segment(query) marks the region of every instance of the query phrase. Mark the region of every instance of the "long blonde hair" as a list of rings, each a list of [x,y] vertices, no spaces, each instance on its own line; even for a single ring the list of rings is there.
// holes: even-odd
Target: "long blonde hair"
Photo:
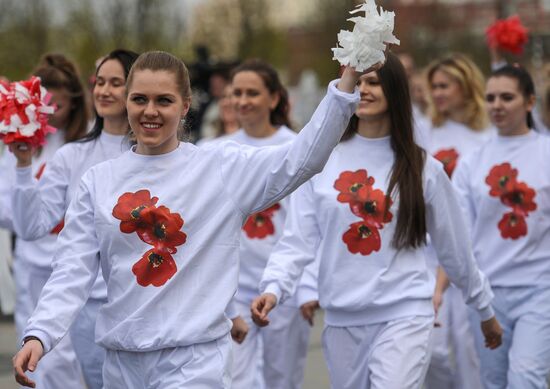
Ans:
[[[431,63],[426,71],[428,84],[431,90],[431,82],[436,71],[442,71],[459,83],[464,96],[464,109],[465,115],[463,123],[470,128],[478,131],[482,130],[488,126],[488,119],[485,108],[484,89],[484,78],[480,70],[470,59],[463,55],[459,54],[453,54]],[[428,112],[434,126],[439,127],[449,118],[436,109],[430,92],[428,95]]]

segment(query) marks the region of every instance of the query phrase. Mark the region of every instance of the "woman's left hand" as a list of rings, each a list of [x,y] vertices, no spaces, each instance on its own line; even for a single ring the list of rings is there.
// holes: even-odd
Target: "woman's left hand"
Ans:
[[[231,330],[231,334],[232,338],[236,343],[241,344],[245,339],[249,330],[249,328],[247,324],[241,316],[239,316],[233,319],[232,318],[233,326]]]

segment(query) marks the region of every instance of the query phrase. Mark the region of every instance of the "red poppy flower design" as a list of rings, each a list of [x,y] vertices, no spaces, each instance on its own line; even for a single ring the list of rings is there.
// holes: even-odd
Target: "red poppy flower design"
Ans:
[[[344,233],[342,238],[351,253],[356,254],[368,255],[375,251],[379,251],[381,246],[381,240],[378,228],[369,223],[362,221],[351,224],[349,229]]]
[[[120,226],[121,232],[130,234],[135,232],[142,241],[154,247],[148,251],[132,266],[132,271],[136,276],[138,284],[145,287],[151,285],[158,287],[164,285],[177,271],[177,265],[171,254],[177,253],[177,247],[186,243],[187,235],[180,230],[184,224],[183,218],[178,213],[171,213],[169,208],[162,205],[157,208],[158,197],[151,197],[149,190],[140,190],[134,193],[127,192],[120,196],[112,212],[113,216],[121,221]]]
[[[486,181],[490,188],[489,194],[495,197],[499,197],[502,203],[512,209],[512,211],[504,214],[498,225],[502,237],[506,239],[516,239],[527,235],[528,230],[526,220],[528,213],[537,209],[537,205],[534,199],[536,195],[536,191],[525,183],[517,181],[518,174],[518,170],[514,168],[508,163],[503,163],[492,168],[487,176]]]
[[[382,228],[383,224],[391,222],[393,216],[389,209],[392,204],[391,198],[387,207],[386,206],[387,200],[383,190],[375,189],[371,186],[363,186],[358,190],[356,199],[350,203],[350,207],[353,214],[367,221],[378,228]]]
[[[434,157],[444,165],[444,169],[448,176],[451,177],[456,167],[459,156],[458,152],[453,148],[448,149],[443,149],[434,154]]]
[[[177,267],[173,258],[169,252],[154,248],[147,251],[138,262],[133,265],[132,270],[136,277],[138,284],[145,287],[151,285],[159,287],[165,284],[177,271]]]
[[[523,182],[513,182],[509,187],[507,192],[501,196],[501,201],[506,205],[512,208],[513,212],[523,216],[527,216],[529,212],[533,211],[537,209],[537,205],[534,201],[535,194],[535,190],[531,188]]]
[[[275,228],[273,223],[272,218],[275,212],[280,209],[280,204],[277,203],[270,207],[262,211],[249,216],[244,225],[243,228],[248,238],[254,239],[255,238],[259,239],[263,239],[270,235],[273,235],[275,232]]]
[[[364,186],[372,186],[374,183],[374,178],[368,176],[366,169],[361,169],[354,172],[348,171],[342,172],[334,184],[334,188],[340,192],[337,198],[338,201],[344,203],[348,203],[356,199],[357,192]]]
[[[138,226],[136,231],[141,240],[149,244],[155,246],[156,249],[163,250],[173,253],[177,252],[176,246],[183,245],[186,241],[186,234],[179,230],[183,227],[184,222],[180,215],[176,213],[171,213],[169,209],[163,205],[159,207],[149,207],[142,211],[141,216],[142,223]]]
[[[486,183],[491,187],[489,194],[492,196],[498,197],[507,193],[510,189],[513,184],[516,180],[518,175],[518,171],[512,167],[509,163],[503,163],[495,166],[490,170],[489,174],[486,179]]]
[[[521,215],[514,212],[509,212],[504,214],[498,225],[502,237],[506,239],[512,239],[514,240],[527,235],[527,226],[526,222],[525,217]]]
[[[143,217],[144,213],[154,208],[158,200],[158,197],[151,197],[149,190],[140,190],[132,194],[128,192],[120,196],[117,203],[113,209],[112,213],[115,218],[121,220],[120,227],[121,232],[128,233],[132,233],[145,224]]]

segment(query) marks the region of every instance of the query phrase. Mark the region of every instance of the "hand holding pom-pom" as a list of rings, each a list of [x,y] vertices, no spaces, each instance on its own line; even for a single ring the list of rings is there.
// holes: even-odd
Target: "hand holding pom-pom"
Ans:
[[[353,67],[357,72],[363,72],[371,68],[376,64],[385,62],[385,53],[388,44],[399,44],[400,42],[393,34],[395,13],[382,10],[378,11],[374,0],[366,0],[365,4],[360,5],[358,8],[349,13],[354,14],[360,12],[365,12],[365,17],[354,17],[348,20],[355,22],[355,24],[352,32],[343,30],[338,34],[338,39],[340,47],[333,48],[334,58],[344,65]]]
[[[48,105],[51,95],[40,85],[40,79],[36,77],[32,77],[28,80],[8,84],[4,82],[0,83],[0,138],[5,144],[20,143],[26,143],[32,148],[36,148],[45,144],[46,134],[55,132],[56,129],[48,125],[48,115],[54,113],[55,107]]]

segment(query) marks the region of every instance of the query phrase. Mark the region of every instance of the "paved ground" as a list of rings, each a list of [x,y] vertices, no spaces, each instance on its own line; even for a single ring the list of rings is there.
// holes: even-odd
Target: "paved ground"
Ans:
[[[305,383],[303,389],[329,389],[328,376],[323,358],[320,339],[322,327],[322,322],[321,317],[319,317],[312,333],[305,376]],[[16,389],[17,387],[12,377],[11,363],[11,359],[17,348],[15,337],[15,331],[14,326],[11,320],[4,318],[0,318],[0,389]]]

